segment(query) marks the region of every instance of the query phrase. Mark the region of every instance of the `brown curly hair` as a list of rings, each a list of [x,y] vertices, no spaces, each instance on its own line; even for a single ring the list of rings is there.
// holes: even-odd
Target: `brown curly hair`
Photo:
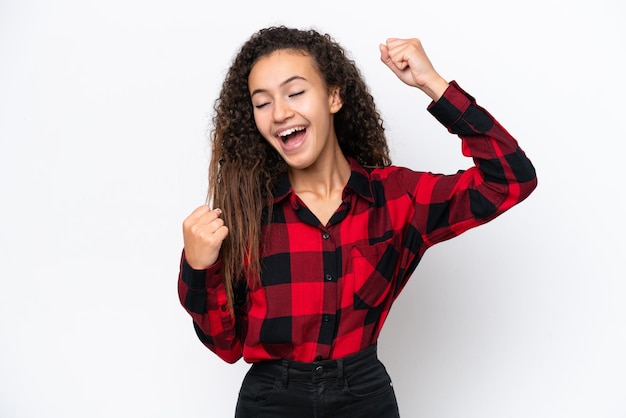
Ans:
[[[261,135],[254,122],[253,111],[248,85],[248,77],[253,66],[260,58],[278,50],[298,51],[311,57],[327,87],[339,87],[343,106],[334,116],[334,125],[339,144],[345,156],[352,157],[366,166],[386,166],[391,164],[382,120],[367,86],[359,70],[343,48],[328,35],[312,29],[302,30],[278,25],[259,30],[244,43],[231,64],[214,107],[213,128],[211,132],[212,150],[209,171],[209,185],[208,198],[214,206],[221,208],[229,233],[221,248],[223,276],[231,309],[235,303],[233,289],[241,278],[248,277],[247,285],[257,285],[259,276],[262,220],[271,216],[273,192],[277,180],[287,169],[286,163]]]

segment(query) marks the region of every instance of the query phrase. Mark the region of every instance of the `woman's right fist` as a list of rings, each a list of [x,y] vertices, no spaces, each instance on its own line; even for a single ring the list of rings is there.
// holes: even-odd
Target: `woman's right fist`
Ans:
[[[220,209],[211,210],[207,205],[203,205],[194,210],[183,222],[183,230],[185,258],[188,264],[195,270],[202,270],[207,268],[214,264],[217,260],[222,243],[227,236],[229,231],[220,217],[222,213]]]

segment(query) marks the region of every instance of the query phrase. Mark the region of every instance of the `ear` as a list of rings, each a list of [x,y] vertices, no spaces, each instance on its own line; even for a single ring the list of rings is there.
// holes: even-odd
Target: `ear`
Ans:
[[[329,88],[329,106],[331,114],[337,113],[342,107],[343,101],[340,95],[340,88],[336,86]]]

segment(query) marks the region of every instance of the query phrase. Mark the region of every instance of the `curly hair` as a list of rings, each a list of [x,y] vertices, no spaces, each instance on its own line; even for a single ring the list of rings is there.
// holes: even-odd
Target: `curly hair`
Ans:
[[[279,50],[289,50],[310,56],[327,87],[338,87],[343,106],[334,116],[334,125],[340,147],[345,156],[350,157],[367,166],[386,166],[391,164],[382,120],[360,71],[341,46],[328,35],[312,29],[302,30],[278,25],[259,30],[245,42],[233,60],[214,106],[213,128],[211,132],[212,149],[209,170],[208,200],[212,200],[213,206],[221,208],[229,233],[221,248],[222,270],[230,308],[234,303],[234,288],[245,276],[248,285],[257,285],[259,280],[262,219],[271,218],[273,191],[277,180],[287,169],[286,163],[261,135],[255,124],[248,82],[248,77],[254,64],[261,58]]]

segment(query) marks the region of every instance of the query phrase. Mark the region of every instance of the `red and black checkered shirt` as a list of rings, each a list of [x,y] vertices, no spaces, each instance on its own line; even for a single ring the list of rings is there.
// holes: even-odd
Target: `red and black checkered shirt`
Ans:
[[[449,131],[462,139],[463,154],[473,158],[475,166],[452,175],[417,172],[403,167],[365,168],[350,158],[351,176],[344,190],[342,203],[326,225],[322,224],[293,191],[285,174],[276,191],[272,218],[263,224],[264,246],[261,251],[261,288],[247,291],[232,316],[226,306],[227,300],[218,262],[207,270],[193,270],[182,257],[178,291],[181,303],[191,316],[198,336],[203,343],[225,361],[234,362],[243,356],[246,362],[255,362],[270,359],[289,359],[307,362],[324,359],[335,359],[353,354],[375,343],[391,307],[427,249],[437,243],[454,237],[499,215],[527,197],[536,186],[535,169],[513,137],[453,81],[442,97],[427,108]]]

